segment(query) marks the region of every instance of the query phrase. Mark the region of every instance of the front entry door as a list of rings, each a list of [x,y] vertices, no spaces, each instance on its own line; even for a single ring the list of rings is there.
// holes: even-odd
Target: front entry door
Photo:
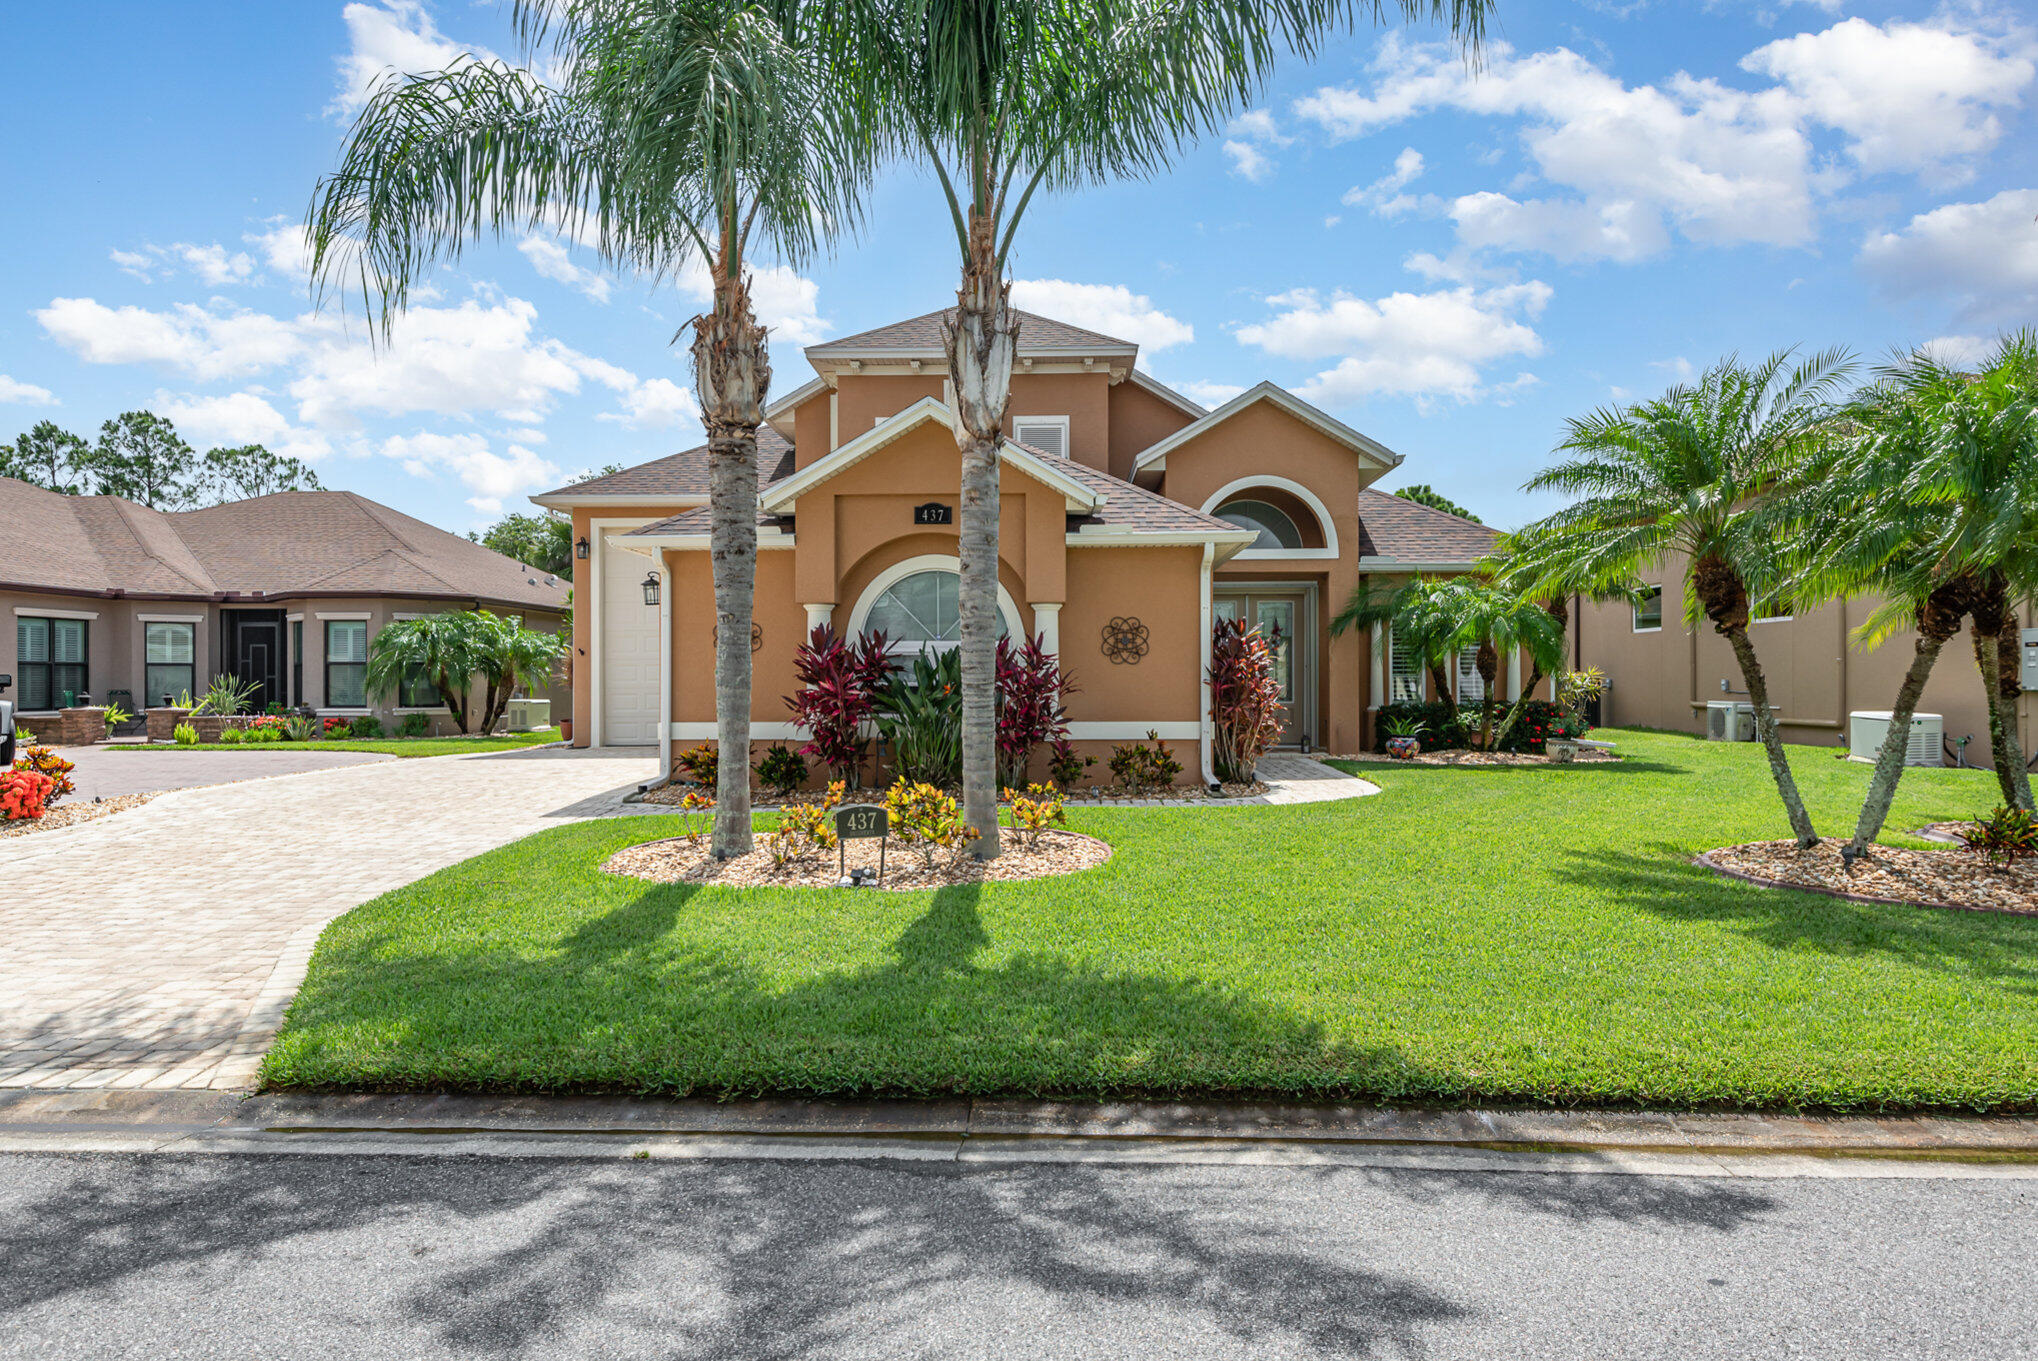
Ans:
[[[1305,698],[1308,660],[1307,637],[1298,622],[1305,619],[1305,592],[1291,590],[1222,593],[1213,597],[1213,613],[1217,618],[1245,619],[1263,635],[1272,655],[1275,679],[1281,688],[1280,701],[1284,708],[1280,746],[1301,746],[1310,727]]]
[[[250,711],[260,713],[271,703],[281,703],[286,699],[282,682],[284,662],[284,619],[281,613],[234,611],[228,613],[230,633],[228,656],[233,674],[245,684],[254,685],[255,689],[249,700]]]

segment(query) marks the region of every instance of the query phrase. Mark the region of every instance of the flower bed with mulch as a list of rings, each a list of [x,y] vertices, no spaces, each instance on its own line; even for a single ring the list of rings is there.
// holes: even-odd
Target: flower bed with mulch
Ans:
[[[710,884],[735,887],[836,887],[842,872],[833,849],[775,867],[762,845],[748,854],[718,863],[710,858],[708,837],[674,838],[633,845],[611,856],[601,867],[605,872],[664,883]],[[986,864],[966,855],[958,859],[944,853],[930,869],[914,851],[895,842],[886,849],[883,889],[905,891],[991,881],[1016,881],[1070,874],[1100,865],[1111,857],[1111,848],[1100,840],[1073,832],[1047,830],[1030,846],[1022,837],[1008,832],[1001,856]],[[846,867],[876,870],[880,856],[877,839],[849,841]]]
[[[1869,858],[1848,869],[1841,858],[1844,839],[1830,838],[1807,850],[1790,841],[1757,842],[1711,850],[1698,856],[1698,862],[1723,873],[1767,887],[1793,888],[1870,901],[2038,916],[2038,861],[2018,862],[2005,869],[1992,869],[1978,856],[1962,851],[1925,851],[1876,845]]]
[[[0,822],[0,837],[16,836],[77,825],[140,806],[154,797],[152,792],[116,796],[91,802],[66,802],[45,812],[40,819]]]
[[[1410,764],[1464,766],[1507,766],[1565,764],[1588,764],[1617,762],[1622,758],[1615,753],[1601,749],[1581,748],[1570,763],[1554,762],[1545,754],[1510,752],[1483,752],[1460,749],[1440,750],[1420,753],[1407,759],[1393,757],[1382,753],[1363,753],[1335,756],[1334,760],[1388,764]]]

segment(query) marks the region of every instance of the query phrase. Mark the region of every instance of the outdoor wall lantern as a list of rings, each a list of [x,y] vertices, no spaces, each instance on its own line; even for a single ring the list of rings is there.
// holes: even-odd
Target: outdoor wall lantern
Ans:
[[[588,538],[583,535],[575,542],[575,555],[578,560],[584,561],[588,559],[590,550],[590,544]]]
[[[648,606],[657,606],[660,601],[660,581],[655,571],[648,573],[642,584],[644,603]]]

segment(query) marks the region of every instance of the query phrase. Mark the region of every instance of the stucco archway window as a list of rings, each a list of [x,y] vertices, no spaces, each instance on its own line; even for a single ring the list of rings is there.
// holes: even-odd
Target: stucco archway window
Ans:
[[[1252,499],[1235,499],[1220,506],[1213,512],[1217,517],[1238,527],[1256,531],[1260,537],[1250,546],[1255,549],[1294,550],[1302,547],[1302,536],[1293,519],[1280,509],[1266,502]]]
[[[863,622],[863,633],[884,633],[892,653],[910,655],[924,651],[946,651],[960,642],[959,573],[938,569],[915,572],[889,585],[877,596]],[[1008,623],[1000,610],[1000,635],[1009,634]]]

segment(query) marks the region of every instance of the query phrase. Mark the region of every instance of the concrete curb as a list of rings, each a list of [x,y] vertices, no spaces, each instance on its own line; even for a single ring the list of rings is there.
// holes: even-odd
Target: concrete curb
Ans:
[[[818,1102],[278,1094],[242,1097],[215,1091],[55,1091],[0,1092],[0,1152],[281,1154],[640,1158],[878,1159],[967,1163],[1235,1164],[1716,1177],[2038,1178],[2038,1117],[1831,1117],[1713,1113],[1451,1110],[1229,1103],[1075,1103],[1038,1101]]]

